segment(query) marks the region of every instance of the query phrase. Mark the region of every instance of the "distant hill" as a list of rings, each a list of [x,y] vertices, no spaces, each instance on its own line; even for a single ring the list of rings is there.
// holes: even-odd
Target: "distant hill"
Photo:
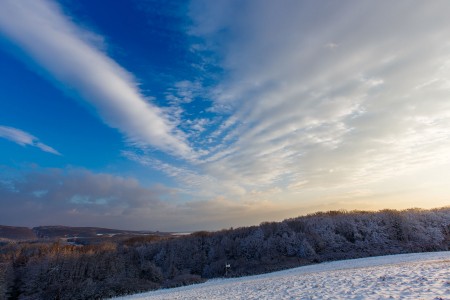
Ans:
[[[0,238],[8,239],[13,240],[32,240],[37,238],[37,237],[33,230],[29,228],[25,227],[20,227],[8,226],[0,225]]]
[[[86,237],[110,236],[119,235],[136,235],[153,234],[156,232],[146,231],[134,231],[111,229],[106,228],[90,227],[81,227],[59,226],[41,226],[37,227],[34,227],[33,230],[39,238],[55,238]]]
[[[81,239],[91,239],[95,238],[97,239],[101,238],[103,239],[115,237],[129,237],[136,236],[155,235],[160,236],[169,235],[169,233],[164,233],[148,231],[138,231],[122,230],[94,227],[81,227],[59,226],[41,226],[32,228],[8,226],[0,225],[0,239],[19,240],[51,239],[57,239],[61,238],[66,239],[72,238]]]

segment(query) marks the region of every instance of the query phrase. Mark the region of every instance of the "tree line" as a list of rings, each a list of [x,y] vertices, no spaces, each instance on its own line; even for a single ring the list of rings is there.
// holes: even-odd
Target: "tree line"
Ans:
[[[186,236],[174,238],[139,237],[120,242],[85,246],[66,245],[60,242],[0,242],[0,299],[99,299],[157,289],[201,282],[207,279],[225,276],[225,265],[229,263],[228,276],[239,276],[256,274],[325,261],[402,253],[450,250],[450,207],[430,210],[412,209],[402,211],[384,210],[376,212],[356,211],[336,211],[322,212],[285,220],[281,222],[265,222],[256,226],[210,232],[202,231]]]

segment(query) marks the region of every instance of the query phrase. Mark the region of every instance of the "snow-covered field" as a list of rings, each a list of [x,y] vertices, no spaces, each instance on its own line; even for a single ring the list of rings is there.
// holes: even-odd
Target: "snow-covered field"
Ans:
[[[139,299],[143,300],[170,299],[450,299],[450,251],[443,252],[393,255],[332,262],[307,266],[266,274],[239,278],[210,280],[207,283],[134,295],[116,299]]]

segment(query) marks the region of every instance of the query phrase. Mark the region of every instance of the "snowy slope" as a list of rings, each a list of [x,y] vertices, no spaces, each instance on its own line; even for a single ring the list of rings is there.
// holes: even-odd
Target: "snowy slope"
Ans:
[[[374,257],[325,263],[307,266],[266,274],[239,278],[211,280],[205,283],[172,289],[162,290],[129,296],[116,299],[139,299],[143,300],[170,299],[393,299],[450,299],[450,251],[444,252],[408,254]]]

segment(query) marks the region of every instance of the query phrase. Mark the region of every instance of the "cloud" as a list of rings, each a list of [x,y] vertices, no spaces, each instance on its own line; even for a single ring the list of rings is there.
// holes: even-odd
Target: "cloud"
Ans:
[[[77,225],[82,226],[100,224],[115,227],[123,227],[128,225],[127,220],[136,210],[150,208],[157,210],[164,206],[160,199],[163,195],[170,197],[171,191],[161,186],[156,186],[150,189],[141,188],[135,179],[121,177],[103,173],[95,173],[82,169],[35,169],[16,174],[13,178],[9,172],[3,172],[2,180],[0,184],[1,202],[1,221],[11,225],[20,222],[29,226],[49,224]]]
[[[84,100],[96,109],[102,120],[110,126],[117,129],[126,136],[128,142],[139,147],[153,147],[187,159],[195,155],[173,123],[169,121],[169,117],[159,108],[150,102],[151,98],[142,95],[133,76],[111,59],[97,47],[100,37],[77,26],[70,17],[66,16],[55,2],[45,0],[27,1],[8,1],[3,1],[0,13],[0,33],[23,51],[22,60],[27,61],[30,57],[34,64],[42,68],[44,73],[61,88],[76,97]]]
[[[270,1],[211,1],[192,1],[190,13],[194,24],[189,33],[204,40],[204,46],[216,55],[224,74],[221,82],[210,91],[215,112],[220,112],[223,105],[229,109],[221,111],[227,120],[211,136],[220,145],[206,157],[202,166],[205,173],[218,179],[235,181],[247,191],[277,187],[301,190],[345,187],[350,188],[383,180],[449,161],[450,141],[450,104],[448,100],[450,68],[449,20],[443,7],[450,8],[448,3],[443,1],[430,5],[420,2],[400,1],[384,4],[354,1],[313,3],[287,0],[281,4]]]
[[[275,221],[314,212],[339,208],[348,209],[380,209],[374,202],[385,191],[365,189],[341,190],[335,188],[319,193],[301,192],[294,201],[285,198],[287,194],[280,188],[251,190],[244,198],[237,199],[223,196],[212,196],[208,198],[186,200],[187,196],[183,191],[159,184],[151,186],[143,186],[134,178],[105,173],[98,173],[78,168],[56,169],[33,167],[27,170],[18,170],[0,166],[0,219],[3,224],[18,226],[61,225],[74,226],[97,226],[122,229],[174,231],[216,230],[229,227],[254,225],[264,221]],[[405,208],[413,206],[431,207],[448,204],[448,198],[440,197],[440,202],[429,201],[426,206],[420,203],[416,194],[429,195],[430,184],[419,188],[422,183],[418,179],[413,188],[408,191],[399,190],[396,181],[392,184],[397,187],[386,195],[383,203],[390,203],[390,208]],[[436,191],[449,185],[445,180],[435,180],[432,190]],[[438,192],[432,198],[438,198]]]
[[[384,197],[391,202],[396,202],[394,195],[403,200],[395,208],[405,208],[418,203],[410,194],[397,190],[383,197],[382,192],[369,190],[353,190],[331,196],[330,194],[315,195],[312,199],[300,195],[305,203],[291,203],[284,199],[284,191],[280,188],[250,191],[243,200],[236,200],[230,197],[218,196],[200,200],[183,201],[179,199],[184,197],[180,190],[161,185],[142,186],[137,179],[105,173],[97,173],[82,169],[47,169],[36,167],[21,171],[0,166],[0,219],[3,224],[15,226],[62,225],[75,226],[97,226],[121,229],[173,231],[217,230],[230,227],[254,225],[264,221],[273,221],[319,211],[339,208],[352,209],[377,209],[382,208],[377,203]],[[437,206],[446,204],[447,197],[440,202],[431,201],[425,207]],[[429,193],[430,186],[426,185],[412,192]]]
[[[248,225],[260,222],[269,218],[280,217],[283,211],[270,202],[238,202],[229,200],[223,197],[217,197],[204,200],[182,201],[178,190],[159,185],[148,187],[141,186],[136,179],[123,177],[105,173],[96,173],[83,169],[45,169],[35,168],[18,174],[17,170],[0,169],[0,219],[3,224],[27,226],[47,225],[100,226],[119,229],[124,228],[134,229],[187,231],[204,229],[213,230],[239,225]]]
[[[161,172],[168,176],[177,180],[180,185],[179,189],[184,193],[203,200],[217,197],[217,195],[241,196],[245,193],[245,189],[242,188],[239,183],[231,180],[225,180],[222,176],[219,181],[218,177],[210,175],[202,169],[195,169],[194,166],[176,166],[151,157],[148,153],[138,153],[131,151],[122,151],[122,155],[127,158],[140,164]]]
[[[39,139],[32,135],[26,132],[19,129],[14,128],[5,126],[0,126],[0,137],[7,139],[18,144],[22,146],[30,145],[38,148],[45,152],[51,153],[57,155],[62,155],[58,151],[51,147],[39,141]]]

